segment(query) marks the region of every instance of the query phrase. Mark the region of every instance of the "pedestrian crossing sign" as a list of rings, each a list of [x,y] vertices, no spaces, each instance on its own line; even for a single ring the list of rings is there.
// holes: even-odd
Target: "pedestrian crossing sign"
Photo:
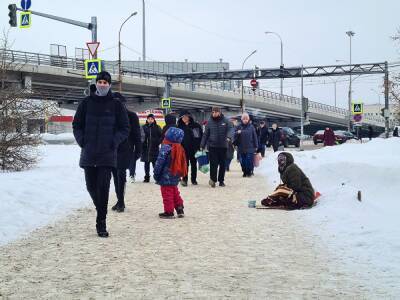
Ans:
[[[363,103],[352,103],[352,114],[355,115],[359,114],[363,114]]]
[[[163,109],[170,108],[171,108],[171,98],[162,98],[161,102],[161,106]]]
[[[27,28],[31,27],[31,12],[27,11],[20,13],[20,28]]]
[[[101,59],[93,59],[91,60],[85,60],[85,77],[88,79],[93,79],[97,77],[97,74],[101,72],[101,63],[102,63]]]

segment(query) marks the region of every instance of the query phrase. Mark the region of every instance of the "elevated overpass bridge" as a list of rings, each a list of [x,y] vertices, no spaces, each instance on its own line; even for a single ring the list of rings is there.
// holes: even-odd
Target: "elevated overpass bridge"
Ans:
[[[84,60],[11,50],[0,50],[0,58],[9,63],[5,64],[7,70],[6,83],[21,85],[32,90],[32,98],[56,101],[63,106],[75,107],[88,91],[88,80],[84,78]],[[205,78],[194,78],[199,81],[180,79],[178,75],[171,83],[170,95],[172,99],[173,110],[188,109],[198,113],[204,119],[211,106],[217,105],[222,107],[230,114],[238,114],[240,111],[241,87],[230,90],[224,89],[219,82],[213,82]],[[254,92],[249,87],[244,87],[243,92],[246,110],[254,115],[295,127],[299,127],[301,112],[301,99],[264,90],[259,89]],[[124,70],[122,90],[128,101],[128,105],[132,110],[141,111],[152,108],[158,108],[160,104],[160,98],[164,95],[166,87],[166,74],[147,74],[130,70]],[[316,102],[309,101],[309,117],[312,127],[331,126],[337,128],[347,128],[348,121],[348,110]],[[364,116],[363,126],[371,125],[382,130],[386,124],[380,117]],[[117,78],[117,68],[111,68],[107,70]],[[250,72],[254,70],[244,70]]]

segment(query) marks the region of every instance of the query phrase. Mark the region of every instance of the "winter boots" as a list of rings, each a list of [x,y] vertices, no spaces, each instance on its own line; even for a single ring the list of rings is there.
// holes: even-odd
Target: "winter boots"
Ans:
[[[120,212],[124,212],[125,206],[123,203],[117,202],[112,208],[113,211]]]
[[[107,232],[106,225],[106,220],[100,220],[96,222],[96,228],[98,236],[101,237],[105,238],[109,236],[109,233]]]
[[[178,206],[176,209],[176,210],[178,217],[179,218],[183,218],[184,216],[184,207],[182,206]]]
[[[150,181],[150,176],[145,176],[144,179],[143,183],[144,182],[145,183],[149,183]]]
[[[215,188],[216,184],[213,180],[210,179],[209,181],[209,185],[213,188]]]
[[[175,218],[174,215],[173,211],[172,213],[168,213],[164,212],[163,213],[159,213],[159,217],[163,219],[171,219]]]

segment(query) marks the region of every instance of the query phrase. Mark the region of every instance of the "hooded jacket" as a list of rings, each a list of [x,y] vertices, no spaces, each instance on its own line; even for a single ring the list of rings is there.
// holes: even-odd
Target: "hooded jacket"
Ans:
[[[161,142],[162,142],[165,136],[166,131],[171,127],[177,127],[176,124],[176,119],[175,115],[171,114],[166,114],[164,118],[165,122],[165,125],[162,130]]]
[[[187,126],[183,121],[181,116],[178,121],[178,128],[182,129],[184,131],[184,135],[182,143],[183,148],[184,148],[187,155],[188,156],[194,156],[196,152],[200,149],[200,144],[202,139],[203,133],[201,125],[199,123],[195,122],[191,115],[190,117],[189,115],[189,122]]]
[[[157,184],[164,186],[177,186],[179,182],[180,176],[172,174],[170,169],[171,165],[171,158],[172,160],[171,153],[172,147],[168,144],[162,144],[156,162],[154,169],[154,178]],[[182,143],[183,138],[184,134],[183,130],[174,127],[166,132],[165,138],[169,141],[173,143]]]
[[[127,139],[129,132],[128,116],[125,107],[118,99],[114,99],[110,90],[106,96],[102,97],[92,94],[81,101],[78,107],[72,124],[74,136],[78,144],[82,149],[79,163],[80,167],[96,167],[100,166],[109,167],[117,167],[117,150],[120,143]]]
[[[310,181],[306,175],[303,172],[294,162],[293,156],[287,152],[283,152],[279,155],[286,155],[286,165],[283,170],[278,169],[282,182],[289,188],[295,191],[300,205],[311,206],[314,202],[315,193]]]
[[[159,125],[158,126],[155,120],[151,125],[146,119],[146,124],[142,126],[143,133],[144,137],[142,145],[142,152],[141,161],[146,162],[155,162],[157,158],[159,151],[159,147],[161,140],[162,131]]]

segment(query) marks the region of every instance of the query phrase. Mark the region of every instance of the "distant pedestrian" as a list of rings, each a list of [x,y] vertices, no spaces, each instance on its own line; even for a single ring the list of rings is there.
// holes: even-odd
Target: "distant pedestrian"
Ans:
[[[161,141],[162,130],[159,125],[157,125],[155,118],[153,114],[149,114],[147,117],[146,124],[142,126],[143,133],[144,137],[144,140],[142,144],[142,155],[141,159],[144,163],[145,176],[143,182],[147,183],[150,182],[150,164],[152,164],[154,169],[155,162],[157,158],[159,152],[159,148]]]
[[[372,139],[374,133],[373,128],[370,124],[368,127],[368,136],[369,140],[373,140]]]
[[[114,181],[114,185],[117,198],[117,203],[111,209],[118,212],[123,212],[125,208],[126,171],[132,165],[134,161],[135,166],[138,155],[140,158],[142,146],[141,141],[141,135],[140,128],[139,119],[135,112],[133,112],[127,109],[129,123],[130,129],[128,138],[121,143],[118,148],[117,155],[117,167],[112,169],[112,173]],[[124,104],[127,100],[119,93],[117,92],[113,94],[113,97],[119,100]]]
[[[231,161],[233,160],[235,149],[233,143],[233,141],[229,139],[228,141],[227,152],[226,157],[225,170],[229,172],[230,170]]]
[[[393,132],[393,137],[399,137],[399,132],[398,131],[399,127],[397,126],[396,126]]]
[[[174,209],[176,210],[178,217],[184,217],[184,204],[179,192],[178,185],[180,178],[187,175],[187,165],[185,152],[181,144],[184,134],[183,130],[175,127],[171,127],[166,132],[154,169],[154,178],[157,184],[161,185],[161,193],[163,200],[164,208],[164,212],[159,214],[159,218],[165,218],[169,219],[174,218]]]
[[[327,127],[326,128],[324,132],[323,137],[324,146],[334,146],[336,142],[336,138],[334,132],[331,128]]]
[[[265,157],[266,144],[268,143],[269,133],[268,129],[265,123],[265,121],[260,121],[259,128],[259,147],[258,152],[260,152],[262,157]]]
[[[274,152],[277,152],[283,145],[283,135],[281,131],[276,123],[274,123],[273,122],[271,131],[269,132],[268,141],[268,145],[269,147],[272,146]]]
[[[101,72],[97,75],[96,82],[96,91],[88,96],[79,104],[72,124],[73,128],[73,133],[78,144],[81,148],[81,153],[79,165],[84,169],[87,189],[97,210],[96,225],[97,234],[101,237],[108,237],[108,232],[106,226],[106,219],[112,168],[117,168],[117,151],[119,144],[128,138],[129,130],[128,115],[124,106],[118,99],[114,99],[111,92],[111,75],[106,72]]]
[[[196,152],[200,149],[200,144],[202,139],[203,133],[202,127],[199,123],[195,122],[190,112],[188,111],[182,111],[179,116],[178,127],[184,131],[184,136],[182,141],[182,145],[185,151],[187,164],[189,169],[189,163],[191,168],[191,182],[194,186],[198,184],[197,179],[197,161],[195,157]],[[183,186],[187,186],[188,182],[188,176],[183,176],[181,183]]]
[[[212,110],[211,116],[208,121],[203,136],[200,147],[203,149],[207,146],[209,151],[210,169],[210,176],[209,185],[214,188],[217,181],[219,182],[219,186],[224,187],[226,154],[229,140],[230,138],[232,141],[233,129],[231,123],[222,113],[220,107],[213,107]]]
[[[238,140],[238,147],[240,152],[241,158],[241,165],[243,173],[243,177],[251,177],[254,167],[253,163],[255,154],[258,148],[258,139],[255,128],[250,122],[250,118],[247,113],[243,113],[241,119],[241,124],[236,127],[235,132],[234,140]]]

